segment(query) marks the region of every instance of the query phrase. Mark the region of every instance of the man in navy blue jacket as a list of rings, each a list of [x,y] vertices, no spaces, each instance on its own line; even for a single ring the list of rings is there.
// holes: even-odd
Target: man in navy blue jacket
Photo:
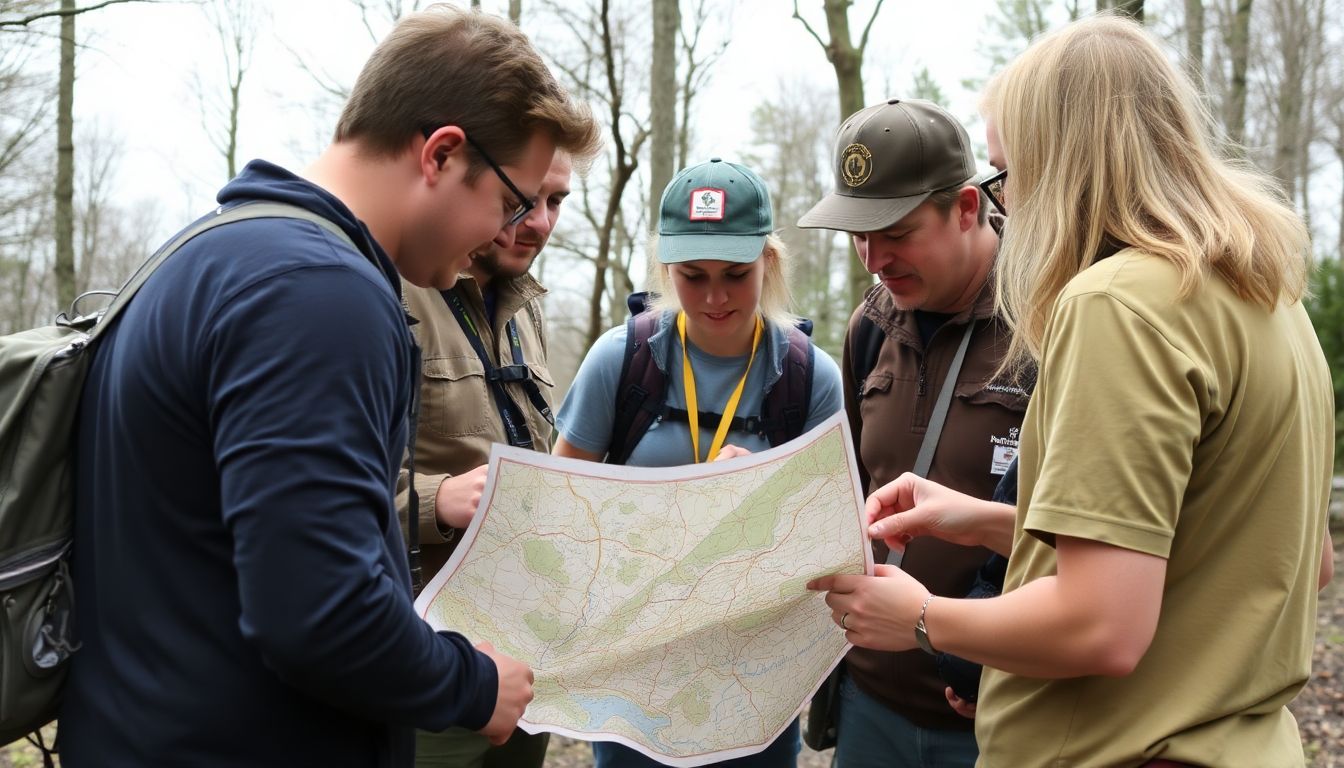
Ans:
[[[407,415],[418,374],[417,354],[398,295],[397,270],[413,283],[448,289],[474,252],[493,240],[508,247],[518,218],[532,205],[557,146],[581,157],[593,153],[598,131],[590,115],[568,99],[523,35],[509,23],[482,14],[437,7],[403,20],[366,63],[340,121],[333,144],[302,176],[256,160],[218,194],[221,210],[256,201],[284,202],[309,210],[338,226],[344,239],[311,222],[287,218],[254,219],[220,226],[193,239],[154,274],[97,348],[80,408],[74,569],[79,639],[60,715],[62,756],[66,767],[158,765],[253,766],[408,766],[412,755],[412,728],[472,727],[498,742],[508,737],[531,696],[531,671],[523,664],[451,632],[435,633],[413,612],[409,573],[392,494],[408,436]]]

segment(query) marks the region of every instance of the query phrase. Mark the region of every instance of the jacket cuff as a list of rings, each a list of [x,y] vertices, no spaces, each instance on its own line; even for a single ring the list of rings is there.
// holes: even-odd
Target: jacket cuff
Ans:
[[[456,537],[456,530],[451,528],[443,528],[438,523],[435,511],[436,499],[440,485],[452,476],[448,474],[423,475],[416,473],[414,481],[418,497],[419,523],[419,536],[421,544],[443,544],[452,542]]]
[[[460,726],[472,730],[479,730],[487,725],[493,715],[498,696],[498,670],[493,660],[481,651],[472,647],[479,676],[479,684],[476,688],[477,695],[475,701],[464,709]]]

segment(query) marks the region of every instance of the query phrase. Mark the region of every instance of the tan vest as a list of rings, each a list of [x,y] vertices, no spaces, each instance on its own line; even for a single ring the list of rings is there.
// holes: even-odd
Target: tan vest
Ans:
[[[416,485],[419,501],[423,575],[427,582],[453,552],[458,531],[440,531],[434,517],[434,500],[441,481],[487,463],[492,443],[509,443],[500,413],[485,377],[485,368],[439,290],[414,286],[402,281],[403,298],[408,312],[419,322],[411,328],[421,348],[422,362],[421,398],[416,445]],[[524,360],[547,403],[552,403],[553,379],[546,364],[547,354],[541,299],[547,291],[530,275],[498,281],[494,324],[487,321],[482,294],[475,280],[464,273],[453,291],[460,298],[495,366],[513,364],[512,350],[505,330],[508,319],[515,318]],[[553,441],[553,428],[531,403],[521,383],[505,383],[504,388],[523,413],[535,450],[549,451]],[[404,482],[398,507],[405,509]]]

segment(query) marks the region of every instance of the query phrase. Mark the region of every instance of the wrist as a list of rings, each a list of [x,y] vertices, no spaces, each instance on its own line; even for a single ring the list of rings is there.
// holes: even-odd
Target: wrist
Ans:
[[[938,652],[933,646],[928,635],[926,620],[928,608],[935,596],[930,592],[926,597],[922,603],[914,629],[917,646],[930,655],[936,655]]]

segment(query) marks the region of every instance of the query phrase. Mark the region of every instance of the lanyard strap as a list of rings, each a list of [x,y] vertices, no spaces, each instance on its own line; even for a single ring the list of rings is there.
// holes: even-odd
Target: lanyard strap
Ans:
[[[517,364],[502,371],[493,364],[477,329],[467,314],[459,296],[453,290],[445,290],[440,292],[450,308],[484,368],[486,379],[490,388],[510,445],[527,449],[533,449],[533,443],[522,411],[508,394],[503,385],[504,380],[531,380],[523,378],[518,369],[527,370],[522,361],[521,346],[518,342],[516,328],[511,329],[510,338]],[[549,416],[549,408],[544,415]]]
[[[927,477],[946,419],[957,381],[975,325],[975,319],[970,319],[967,324],[957,350],[945,376],[919,451],[912,472],[921,477]],[[900,565],[904,553],[890,551],[886,563],[893,565]]]
[[[700,463],[699,438],[699,417],[694,376],[687,349],[686,332],[686,317],[684,312],[678,312],[677,327],[681,342],[683,362],[683,380],[687,406],[689,426],[695,463]],[[722,447],[740,399],[756,353],[762,330],[762,322],[759,314],[756,319],[751,351],[745,371],[728,401],[705,459],[706,463],[713,460]]]

